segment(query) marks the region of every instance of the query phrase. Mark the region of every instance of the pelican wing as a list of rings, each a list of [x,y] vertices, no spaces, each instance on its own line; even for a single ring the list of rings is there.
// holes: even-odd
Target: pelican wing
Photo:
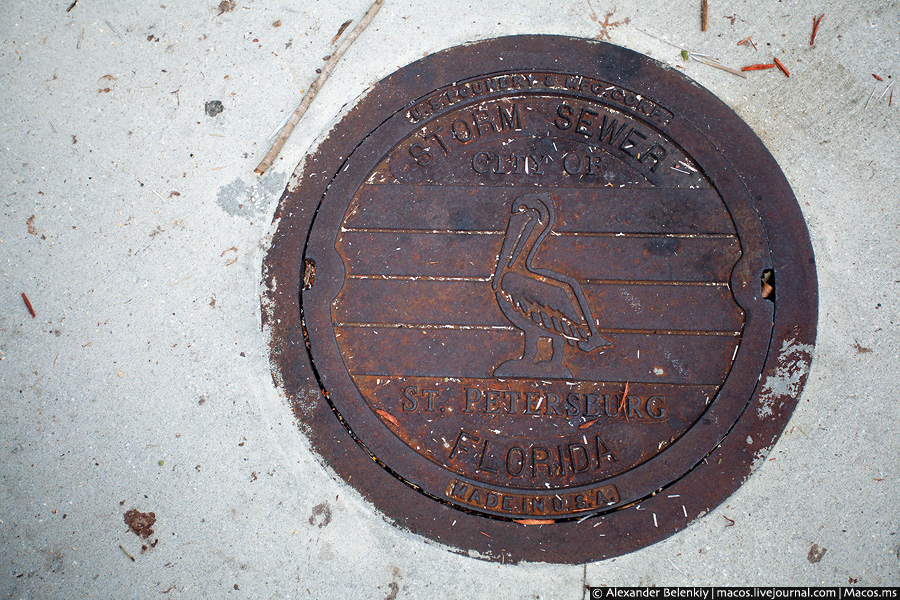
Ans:
[[[591,330],[572,291],[564,289],[565,283],[532,276],[528,277],[513,273],[507,273],[503,278],[500,291],[509,304],[550,335],[559,335],[572,342],[584,342],[589,338]]]

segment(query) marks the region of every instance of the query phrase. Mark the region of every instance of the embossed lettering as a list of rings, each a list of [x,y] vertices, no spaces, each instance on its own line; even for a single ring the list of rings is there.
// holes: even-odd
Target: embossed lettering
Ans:
[[[409,153],[419,165],[424,167],[432,162],[434,157],[421,143],[413,143],[409,148]]]
[[[436,389],[423,389],[420,396],[417,386],[407,386],[402,389],[403,396],[402,400],[402,410],[405,412],[413,412],[419,409],[421,405],[421,401],[424,396],[425,404],[424,412],[434,412],[434,400],[439,396],[440,391]]]
[[[526,462],[524,449],[514,446],[508,450],[506,460],[506,469],[509,474],[513,476],[517,476],[521,474],[525,467]],[[517,468],[514,468],[513,465],[517,465]]]
[[[579,393],[571,392],[563,395],[550,391],[540,392],[525,390],[463,388],[464,395],[457,401],[462,413],[524,415],[550,418],[557,417],[602,417],[610,419],[635,419],[643,422],[664,420],[667,415],[665,396],[643,396],[631,393],[623,401],[621,394]],[[437,389],[419,389],[414,386],[400,387],[405,412],[420,410],[427,412],[442,410],[446,404],[439,401],[443,392]]]
[[[426,405],[425,412],[434,412],[434,398],[439,394],[439,390],[433,389],[423,389],[422,392],[426,397],[427,400]]]
[[[621,126],[616,129],[618,125],[618,120],[610,118],[604,114],[602,122],[600,127],[599,140],[603,141],[605,139],[610,145],[614,144],[616,139],[620,136],[627,126],[627,122],[623,122]]]
[[[643,416],[639,408],[641,404],[642,399],[638,396],[628,395],[627,398],[628,409],[628,413],[629,417],[633,417],[642,418]]]
[[[572,124],[571,116],[573,115],[572,107],[566,104],[560,104],[557,109],[558,118],[554,120],[554,123],[559,130],[566,130],[570,128]]]
[[[609,485],[600,487],[597,494],[597,505],[603,505],[601,504],[612,505],[618,503],[620,499],[617,489],[614,485]]]
[[[497,414],[501,413],[500,400],[501,395],[499,391],[489,389],[485,392],[486,404],[485,412],[489,414]]]
[[[661,396],[654,396],[647,399],[646,409],[647,413],[651,418],[660,419],[664,418],[666,415],[665,398]]]
[[[517,400],[520,398],[521,394],[518,392],[512,392],[506,391],[504,393],[504,397],[509,399],[509,402],[507,412],[509,414],[515,414],[515,408]]]
[[[523,167],[527,171],[527,157],[523,155],[511,155],[514,157],[514,161],[515,167],[513,173],[516,174],[523,174]]]
[[[456,119],[451,125],[451,132],[454,138],[460,142],[465,143],[471,140],[473,136],[473,134],[468,122],[462,119]]]
[[[485,174],[489,172],[500,175],[520,175],[539,176],[544,174],[543,166],[553,160],[549,155],[495,154],[487,152],[478,152],[473,155],[472,162],[472,168],[476,173]]]
[[[488,173],[490,170],[490,164],[491,155],[486,152],[477,152],[472,159],[472,166],[474,171],[480,174]]]
[[[555,411],[557,415],[563,415],[565,412],[561,411],[559,406],[560,398],[557,394],[553,393],[546,393],[547,401],[547,414],[551,408]]]
[[[500,129],[505,130],[521,130],[521,126],[519,116],[518,103],[513,103],[509,110],[502,106],[498,106],[498,111],[500,123]]]
[[[582,108],[575,126],[575,131],[580,134],[586,137],[590,137],[592,133],[591,129],[593,122],[584,117],[586,115],[595,116],[599,116],[599,113],[590,109]],[[604,114],[604,124],[606,120],[606,116]]]
[[[439,131],[443,130],[443,126],[436,128],[431,134],[425,137],[426,140],[433,138],[439,145],[443,151],[445,155],[450,155],[450,150],[438,134]]]
[[[536,447],[532,447],[532,476],[536,478],[538,471],[538,465],[542,465],[546,468],[547,476],[553,476],[553,470],[549,462],[551,455],[548,449],[544,447]]]
[[[611,484],[603,485],[586,492],[574,492],[570,493],[560,492],[543,495],[525,495],[502,492],[483,488],[454,479],[451,479],[445,488],[444,495],[449,498],[461,501],[475,508],[490,509],[512,515],[552,516],[569,514],[574,511],[586,511],[615,505],[621,501],[617,488]]]
[[[501,436],[497,438],[489,439],[461,430],[450,453],[451,460],[461,461],[477,471],[497,473],[503,468],[509,477],[529,477],[533,478],[552,477],[565,477],[570,471],[576,474],[590,470],[601,471],[607,463],[618,462],[618,458],[611,448],[599,435],[595,435],[593,442],[588,443],[586,436],[583,441],[570,441],[551,445],[546,442],[534,442],[528,445],[510,444],[510,440]]]
[[[563,170],[570,175],[579,175],[582,171],[582,162],[581,155],[575,152],[569,152],[564,155],[563,162]]]
[[[402,406],[402,410],[406,412],[411,412],[416,410],[418,406],[418,402],[415,396],[417,390],[416,386],[406,386],[403,390],[404,397]]]
[[[640,153],[631,150],[636,147],[636,140],[632,139],[633,134],[639,137],[643,140],[647,140],[647,136],[632,128],[625,137],[619,146],[622,151],[633,157],[640,159]]]
[[[608,393],[603,395],[604,403],[604,411],[606,416],[612,418],[616,417],[619,412],[619,404],[615,396],[611,397]],[[613,409],[611,412],[611,408]]]
[[[578,90],[582,81],[582,77],[577,75],[567,75],[565,81],[565,88]]]
[[[617,462],[618,460],[614,453],[609,448],[600,436],[595,436],[596,450],[597,465],[596,469],[601,469],[603,465],[603,459],[608,458],[610,462]]]
[[[491,120],[489,112],[485,109],[480,109],[472,112],[472,116],[476,132],[479,136],[483,136],[486,133],[482,130],[482,126],[487,126],[489,131],[495,132],[497,131],[497,127]]]
[[[591,465],[591,461],[587,446],[581,443],[575,443],[571,444],[568,444],[569,455],[572,466],[572,470],[577,473],[585,471],[589,469]]]
[[[490,445],[489,440],[485,439],[483,445],[481,455],[478,466],[478,470],[496,474],[498,472],[497,468],[492,466],[487,463],[487,459]]]
[[[557,459],[556,474],[559,476],[566,476],[566,469],[565,462],[563,454],[562,446],[558,445],[556,446],[557,452]]]
[[[584,94],[589,94],[624,107],[663,126],[667,126],[673,116],[670,112],[662,108],[649,99],[605,82],[576,74],[555,75],[551,73],[511,73],[498,76],[489,76],[458,85],[450,89],[438,92],[409,109],[407,113],[408,119],[414,123],[448,108],[454,104],[471,97],[489,93],[494,94],[509,90],[542,86],[549,88],[558,88],[563,87]],[[559,124],[565,125],[561,129],[567,128],[564,118]],[[512,118],[512,109],[506,113]]]
[[[452,461],[458,454],[467,454],[471,448],[480,441],[479,437],[468,433],[464,430],[461,429],[457,437],[449,457]],[[473,446],[468,446],[466,445],[471,442]]]
[[[428,116],[419,106],[415,106],[409,110],[409,118],[414,122],[418,121],[427,116]]]
[[[667,156],[668,152],[658,143],[653,145],[650,149],[646,151],[640,160],[644,164],[648,159],[652,161],[652,165],[650,167],[650,172],[655,172],[662,160]]]
[[[533,163],[535,167],[534,170],[534,175],[543,175],[542,165],[552,160],[550,156],[544,155],[536,156],[538,155],[529,155],[528,157]],[[526,172],[528,172],[528,165],[526,161]]]

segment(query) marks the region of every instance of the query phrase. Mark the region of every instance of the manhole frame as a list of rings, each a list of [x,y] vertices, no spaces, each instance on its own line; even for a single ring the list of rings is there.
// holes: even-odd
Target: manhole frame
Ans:
[[[508,562],[523,560],[577,564],[624,554],[668,537],[728,498],[751,473],[755,460],[767,453],[788,421],[809,370],[817,316],[817,285],[811,245],[801,211],[778,165],[749,127],[725,104],[675,70],[631,51],[607,44],[557,36],[520,36],[482,41],[445,50],[403,68],[384,79],[340,120],[316,151],[305,159],[282,197],[275,215],[278,227],[263,266],[262,324],[270,330],[273,373],[291,402],[293,410],[314,448],[343,479],[349,482],[397,525],[479,557]],[[445,505],[397,480],[350,437],[323,393],[307,350],[298,295],[304,283],[304,247],[322,196],[362,138],[398,111],[450,82],[509,68],[559,70],[610,80],[609,63],[623,86],[645,94],[706,133],[705,137],[748,189],[765,229],[778,296],[767,358],[757,386],[744,411],[722,442],[705,458],[656,495],[649,495],[636,506],[627,506],[585,522],[563,521],[545,525],[523,525],[510,520],[492,519]],[[784,379],[786,370],[798,379],[780,396],[765,383]]]

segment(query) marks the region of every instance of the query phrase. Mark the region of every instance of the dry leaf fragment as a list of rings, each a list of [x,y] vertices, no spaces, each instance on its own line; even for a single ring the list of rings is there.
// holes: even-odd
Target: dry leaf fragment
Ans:
[[[396,418],[389,413],[381,409],[376,409],[377,414],[378,414],[385,419],[390,422],[396,427],[399,427],[399,424]]]

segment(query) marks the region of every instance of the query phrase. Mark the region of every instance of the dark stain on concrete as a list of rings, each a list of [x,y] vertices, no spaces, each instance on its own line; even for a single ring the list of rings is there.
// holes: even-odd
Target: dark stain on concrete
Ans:
[[[318,526],[320,528],[327,526],[332,520],[332,515],[331,510],[327,502],[322,503],[314,506],[309,520],[310,525]]]

